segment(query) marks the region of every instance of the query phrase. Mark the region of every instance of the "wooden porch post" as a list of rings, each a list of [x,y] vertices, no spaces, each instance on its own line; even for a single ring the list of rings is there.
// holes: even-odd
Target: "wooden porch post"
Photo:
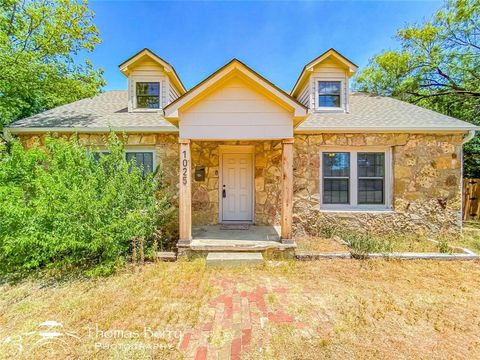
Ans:
[[[292,227],[293,205],[293,149],[294,139],[283,139],[282,166],[282,200],[281,223],[281,237],[283,243],[292,243],[293,241]]]
[[[191,222],[191,162],[190,139],[179,139],[180,146],[180,155],[179,194],[179,244],[184,245],[188,245],[192,239]]]

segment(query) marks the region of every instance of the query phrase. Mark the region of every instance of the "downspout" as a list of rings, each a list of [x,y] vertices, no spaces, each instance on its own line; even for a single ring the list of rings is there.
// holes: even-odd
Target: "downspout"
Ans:
[[[465,137],[462,142],[462,146],[463,145],[471,140],[475,137],[476,130],[469,130],[468,134]]]
[[[464,171],[464,158],[463,145],[470,141],[475,137],[476,131],[477,130],[469,130],[468,134],[465,136],[462,142],[461,153],[461,187],[462,205],[462,209],[460,223],[460,229],[463,234],[463,219],[464,215],[463,213],[465,196],[464,195],[464,183],[463,179]]]

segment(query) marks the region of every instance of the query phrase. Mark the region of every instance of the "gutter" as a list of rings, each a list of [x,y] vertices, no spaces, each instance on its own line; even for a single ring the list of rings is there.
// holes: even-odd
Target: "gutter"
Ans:
[[[378,127],[374,128],[356,127],[341,127],[331,128],[311,127],[313,128],[294,129],[294,134],[310,134],[333,133],[464,133],[468,131],[469,133],[468,138],[473,131],[474,134],[476,130],[480,130],[480,128],[476,128],[472,129],[471,127],[467,128],[452,127],[434,128],[417,128],[395,127],[397,128],[389,127]],[[472,138],[470,138],[466,141],[468,141]]]
[[[108,133],[112,131],[116,132],[135,133],[174,133],[178,132],[178,128],[171,126],[161,126],[157,127],[130,127],[118,128],[102,127],[94,128],[82,127],[78,128],[68,127],[53,127],[49,128],[33,127],[28,128],[28,127],[17,128],[13,127],[6,127],[3,132],[7,131],[12,134],[18,134],[47,133],[51,132],[62,133]]]

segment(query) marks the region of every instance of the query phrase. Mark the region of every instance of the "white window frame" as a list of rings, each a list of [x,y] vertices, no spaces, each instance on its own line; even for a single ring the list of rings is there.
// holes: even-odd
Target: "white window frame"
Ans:
[[[124,158],[126,161],[126,153],[130,153],[143,152],[152,153],[152,160],[153,158],[152,167],[153,165],[152,171],[155,171],[157,165],[156,164],[156,152],[155,148],[151,147],[134,146],[134,147],[130,146],[124,149]],[[96,153],[107,154],[109,153],[108,149],[106,149],[104,145],[99,148],[91,149],[88,150],[92,152],[92,153]]]
[[[392,211],[393,178],[392,147],[374,147],[370,146],[364,147],[334,147],[326,146],[320,148],[320,169],[319,173],[320,205],[320,210],[325,211],[356,211],[360,212],[379,211]],[[350,170],[349,193],[349,204],[323,204],[323,153],[329,152],[346,152],[350,153]],[[358,153],[369,153],[367,152],[377,153],[382,151],[385,155],[384,193],[384,200],[385,204],[358,204],[358,166],[357,161],[358,157]]]
[[[330,78],[314,77],[315,85],[315,110],[323,112],[334,112],[345,111],[345,90],[344,92],[345,80],[342,78]],[[340,107],[323,107],[319,106],[319,82],[340,82]]]
[[[133,88],[133,97],[132,101],[133,107],[133,111],[140,112],[157,112],[162,111],[163,107],[162,100],[162,78],[150,77],[145,77],[137,76],[132,78]],[[137,86],[136,88],[137,83],[144,83],[142,82],[159,83],[159,108],[139,108],[137,105]]]

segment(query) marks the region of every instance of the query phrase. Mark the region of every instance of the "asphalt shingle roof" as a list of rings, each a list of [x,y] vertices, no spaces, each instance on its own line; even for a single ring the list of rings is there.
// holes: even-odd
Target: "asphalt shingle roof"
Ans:
[[[332,131],[335,130],[382,130],[386,131],[399,130],[422,130],[426,131],[431,130],[469,130],[478,128],[474,125],[412,104],[387,97],[376,96],[364,93],[350,93],[349,113],[318,113],[312,114],[296,129],[301,131],[316,130]]]
[[[312,113],[295,131],[394,131],[465,131],[479,129],[472,124],[392,98],[374,96],[363,93],[351,93],[350,98],[349,113]],[[127,90],[122,91],[109,91],[96,96],[71,103],[16,121],[9,126],[13,132],[17,129],[33,129],[37,131],[50,130],[61,131],[62,129],[80,131],[106,131],[110,128],[125,131],[160,131],[175,132],[179,130],[166,120],[160,112],[128,112],[127,107],[128,99]]]
[[[160,131],[177,131],[177,128],[165,120],[161,112],[128,112],[128,94],[126,90],[119,90],[102,93],[94,97],[81,100],[61,106],[52,109],[14,122],[9,127],[13,129],[22,128],[53,128],[58,129],[69,128],[73,128],[77,130],[103,130],[111,128],[128,131],[129,129],[142,128],[150,129],[150,131],[157,129]]]

